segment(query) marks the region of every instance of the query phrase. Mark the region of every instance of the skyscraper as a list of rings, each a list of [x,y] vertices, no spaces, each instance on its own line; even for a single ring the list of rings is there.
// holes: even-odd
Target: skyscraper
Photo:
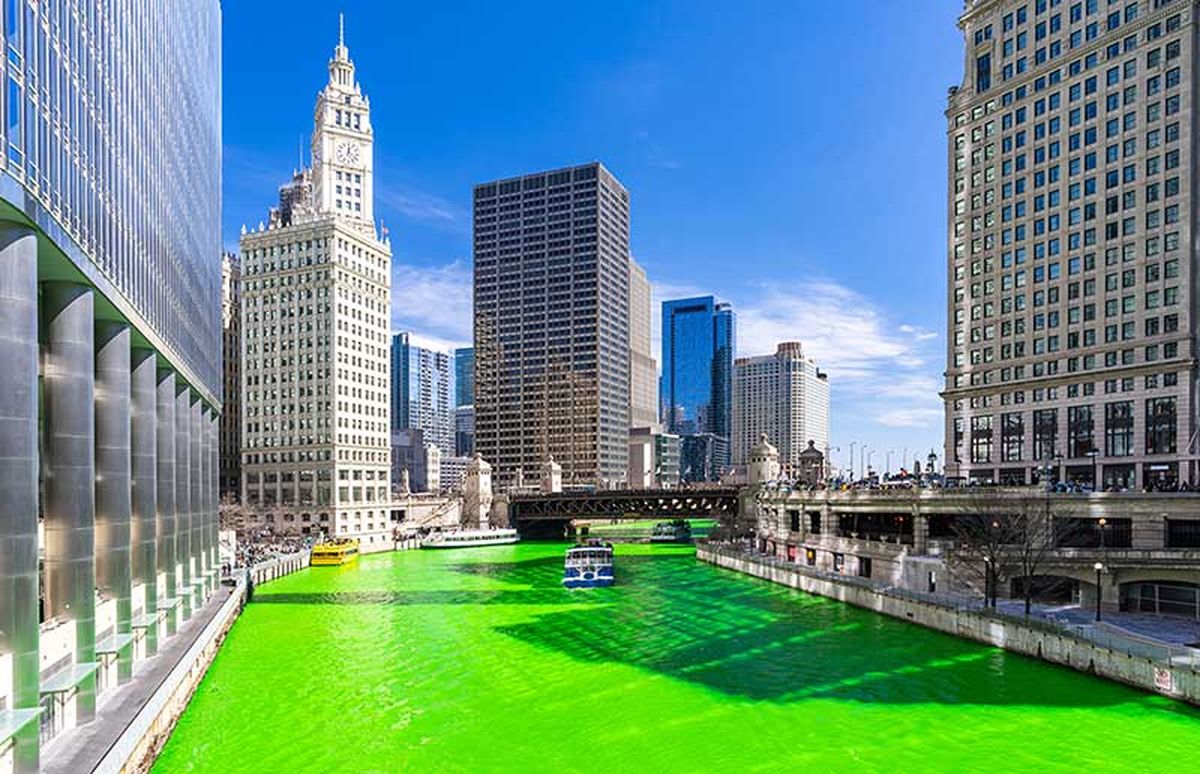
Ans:
[[[658,423],[657,366],[652,353],[651,317],[652,313],[651,288],[645,270],[631,259],[629,279],[630,359],[630,423],[632,428],[650,428]]]
[[[736,349],[736,317],[729,304],[719,303],[711,296],[664,301],[662,308],[662,382],[660,392],[662,421],[667,431],[683,436],[708,433],[724,439],[724,443],[704,444],[704,449],[716,449],[714,477],[719,474],[719,468],[729,463],[727,452],[731,429],[731,416],[733,360]],[[684,443],[685,458],[690,447]]]
[[[355,68],[341,38],[328,65],[329,80],[317,97],[312,143],[313,169],[300,171],[280,191],[280,206],[271,210],[267,224],[242,235],[243,287],[242,327],[243,445],[242,468],[243,503],[262,511],[261,516],[279,531],[359,537],[364,553],[389,548],[390,454],[389,386],[390,245],[378,237],[372,215],[373,141],[369,102],[355,79]]]
[[[480,184],[474,188],[475,373],[476,449],[494,467],[497,483],[512,483],[520,468],[526,477],[536,477],[548,453],[562,466],[563,484],[615,486],[626,478],[629,425],[629,194],[602,164],[590,164]]]
[[[474,350],[470,348],[456,348],[454,354],[455,392],[454,396],[455,408],[468,405],[473,405],[474,399]]]
[[[241,489],[240,469],[241,451],[241,316],[242,291],[241,262],[237,253],[224,253],[221,262],[221,317],[224,408],[219,426],[219,493],[222,498],[229,497],[240,499]]]
[[[1024,484],[1045,475],[1104,486],[1157,487],[1196,481],[1197,393],[1194,204],[1192,141],[1197,129],[1194,109],[1196,2],[1052,3],[971,0],[957,23],[964,35],[964,71],[961,85],[950,90],[946,112],[948,151],[947,355],[945,395],[945,472],[974,480]]]
[[[424,442],[435,445],[447,456],[455,454],[454,435],[454,416],[452,406],[452,378],[451,357],[448,352],[420,345],[419,338],[408,332],[393,334],[391,354],[391,374],[392,430],[417,429],[422,431]]]
[[[3,704],[6,724],[4,765],[20,773],[39,770],[39,742],[96,716],[98,691],[130,679],[134,659],[155,653],[159,629],[171,632],[216,586],[217,424],[222,402],[220,298],[221,212],[220,7],[216,0],[134,1],[120,7],[64,0],[55,3],[15,2],[4,5],[5,101],[0,137],[5,150],[0,175],[0,510],[0,659],[4,664]],[[41,694],[48,680],[63,681],[65,692]],[[101,654],[102,643],[120,641],[120,648]]]
[[[750,452],[763,433],[778,450],[780,464],[794,474],[800,470],[800,456],[811,440],[818,451],[825,453],[829,442],[830,395],[827,377],[811,358],[806,358],[799,342],[780,343],[773,355],[737,358],[734,369],[732,455],[735,466],[748,464]]]

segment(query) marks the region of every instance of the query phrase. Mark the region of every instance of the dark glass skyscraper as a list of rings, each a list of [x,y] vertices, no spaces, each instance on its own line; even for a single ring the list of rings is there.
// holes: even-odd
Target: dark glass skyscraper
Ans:
[[[474,348],[459,348],[454,351],[455,369],[455,408],[474,404]]]
[[[716,457],[709,453],[710,464],[704,466],[704,479],[715,479],[723,466],[727,465],[731,422],[733,360],[736,347],[736,317],[729,304],[719,303],[711,296],[664,301],[662,309],[662,372],[660,392],[662,422],[668,431],[685,437],[684,449],[688,450],[687,436],[708,434],[722,440],[705,443],[704,448],[715,451]]]
[[[662,323],[662,382],[661,386],[662,420],[668,431],[682,436],[708,432],[728,440],[731,428],[732,370],[736,341],[736,317],[729,304],[719,303],[711,296],[664,301]]]

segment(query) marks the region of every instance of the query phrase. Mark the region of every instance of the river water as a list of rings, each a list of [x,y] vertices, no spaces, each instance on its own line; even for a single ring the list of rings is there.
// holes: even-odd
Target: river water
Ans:
[[[569,591],[561,589],[562,544],[522,544],[455,551],[414,551],[368,556],[342,568],[312,568],[262,586],[237,622],[156,765],[154,772],[566,772],[813,771],[1181,771],[1196,765],[1200,741],[1200,714],[1178,703],[699,563],[689,547],[619,545],[616,587]]]

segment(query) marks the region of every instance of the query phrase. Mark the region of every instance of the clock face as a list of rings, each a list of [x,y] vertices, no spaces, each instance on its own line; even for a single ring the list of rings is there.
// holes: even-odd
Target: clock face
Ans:
[[[341,164],[358,164],[360,157],[360,151],[357,144],[349,142],[342,142],[337,144],[335,151],[337,162]]]

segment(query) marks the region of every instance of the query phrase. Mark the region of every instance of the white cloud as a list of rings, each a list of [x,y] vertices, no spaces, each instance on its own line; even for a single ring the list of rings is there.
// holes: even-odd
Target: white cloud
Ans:
[[[419,334],[437,349],[472,346],[472,289],[473,281],[471,267],[461,260],[438,266],[423,267],[397,263],[392,268],[392,326],[395,331],[406,330]]]
[[[463,220],[463,214],[459,207],[435,195],[401,184],[394,184],[382,187],[376,191],[376,198],[381,208],[393,210],[410,219],[430,223],[457,227]]]

